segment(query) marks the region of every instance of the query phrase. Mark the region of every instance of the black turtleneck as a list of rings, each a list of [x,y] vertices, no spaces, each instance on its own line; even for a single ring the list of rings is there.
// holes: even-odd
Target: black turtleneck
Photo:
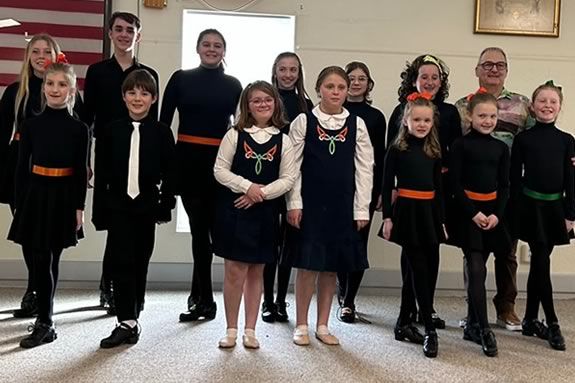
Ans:
[[[283,133],[288,134],[289,132],[290,124],[298,115],[302,113],[309,112],[313,109],[312,101],[306,98],[305,101],[307,106],[307,110],[302,110],[299,99],[298,95],[294,89],[288,90],[278,88],[278,91],[283,103],[287,117],[288,123],[282,130]]]
[[[386,120],[384,114],[378,109],[364,101],[360,102],[354,102],[346,101],[343,106],[352,114],[359,116],[365,122],[372,145],[374,149],[374,157],[375,165],[374,170],[373,193],[372,192],[373,198],[381,194],[381,189],[383,174],[383,166],[385,154]]]
[[[488,134],[483,134],[472,128],[467,135],[459,138],[453,143],[451,153],[450,173],[454,195],[468,219],[474,217],[479,211],[475,206],[473,201],[466,197],[464,190],[480,193],[486,193],[497,192],[497,200],[494,214],[500,218],[502,218],[509,195],[509,151],[507,145]]]
[[[575,188],[574,169],[571,158],[575,156],[575,140],[571,135],[560,130],[552,123],[544,123],[537,121],[533,127],[518,134],[515,139],[512,147],[510,176],[511,184],[512,198],[517,198],[522,191],[523,186],[540,193],[565,193],[565,214],[567,219],[575,221]]]
[[[230,117],[234,115],[242,89],[240,82],[235,78],[225,74],[221,66],[215,69],[200,67],[189,70],[179,70],[173,73],[165,89],[161,110],[160,121],[170,126],[176,109],[179,115],[179,122],[178,133],[218,139],[222,139],[230,124]]]
[[[88,128],[84,123],[70,115],[66,109],[54,109],[47,107],[38,117],[26,119],[21,126],[21,136],[18,161],[16,172],[15,194],[17,207],[22,203],[29,180],[32,165],[36,165],[49,168],[74,168],[73,176],[77,191],[75,203],[76,209],[84,209],[87,185]]]
[[[400,150],[395,144],[389,147],[385,157],[382,198],[383,208],[383,219],[392,217],[392,191],[395,187],[420,191],[435,191],[435,199],[439,202],[438,206],[442,206],[441,189],[441,163],[440,159],[433,159],[426,154],[423,149],[424,139],[420,139],[413,136],[409,135],[407,139],[408,148],[405,150]]]

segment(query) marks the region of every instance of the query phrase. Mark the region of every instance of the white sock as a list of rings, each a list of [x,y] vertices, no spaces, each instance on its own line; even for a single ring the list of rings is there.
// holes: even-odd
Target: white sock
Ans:
[[[138,322],[135,320],[126,320],[121,322],[121,323],[125,324],[131,328],[134,328],[137,324]]]

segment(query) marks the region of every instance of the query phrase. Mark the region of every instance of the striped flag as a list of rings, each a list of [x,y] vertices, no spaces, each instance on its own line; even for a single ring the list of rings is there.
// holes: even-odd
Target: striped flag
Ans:
[[[13,18],[22,24],[19,26],[0,28],[0,96],[6,86],[15,81],[20,71],[26,45],[25,35],[32,36],[38,33],[47,33],[54,37],[67,57],[68,61],[73,65],[77,75],[80,89],[83,89],[85,75],[88,65],[103,60],[103,44],[106,0],[0,0],[0,18]]]

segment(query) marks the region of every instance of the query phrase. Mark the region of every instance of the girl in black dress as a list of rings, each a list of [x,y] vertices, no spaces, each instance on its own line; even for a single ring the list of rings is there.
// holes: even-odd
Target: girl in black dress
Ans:
[[[367,247],[372,218],[376,209],[381,209],[381,190],[383,170],[383,163],[385,152],[386,121],[382,112],[371,105],[372,101],[370,95],[375,83],[366,64],[354,60],[346,65],[345,70],[350,80],[350,86],[346,101],[343,106],[351,113],[361,117],[366,125],[374,152],[375,167],[374,172],[374,179],[369,209],[370,215],[370,223],[360,231],[361,236]],[[364,274],[364,269],[354,272],[338,272],[338,300],[341,307],[339,314],[339,319],[347,323],[353,323],[356,318],[355,299]]]
[[[437,246],[446,238],[443,215],[443,200],[441,186],[441,150],[436,130],[437,112],[429,94],[414,93],[408,96],[401,128],[394,142],[388,149],[385,160],[382,199],[384,223],[380,234],[385,238],[401,246],[410,272],[416,297],[425,328],[425,337],[421,340],[425,357],[437,357],[438,349],[437,335],[432,317],[432,302],[429,290],[430,278],[435,266],[435,257]],[[402,296],[401,308],[395,331],[396,340],[408,339],[413,341],[415,330]],[[397,198],[393,204],[392,192],[397,186]]]
[[[517,135],[512,148],[510,176],[514,234],[529,244],[531,255],[530,267],[527,285],[527,301],[525,314],[522,324],[522,334],[529,336],[537,336],[548,341],[552,349],[565,350],[566,346],[554,307],[550,265],[550,257],[555,245],[564,245],[570,242],[569,232],[573,230],[575,218],[575,190],[574,170],[571,159],[575,153],[575,139],[569,134],[558,129],[555,124],[563,99],[562,89],[549,82],[538,87],[533,93],[531,109],[536,119],[535,126]],[[542,307],[548,327],[538,320],[539,303]]]
[[[301,113],[305,113],[311,110],[313,106],[305,90],[303,69],[300,58],[294,52],[283,52],[276,57],[272,69],[272,84],[278,91],[289,123],[281,130],[285,134],[289,134],[289,124]],[[266,322],[288,322],[288,317],[285,300],[291,273],[291,265],[287,262],[280,262],[283,258],[287,233],[289,229],[285,217],[285,205],[282,201],[281,220],[281,231],[282,239],[278,258],[264,267],[264,300],[262,304],[262,319]],[[274,282],[277,269],[277,294],[274,303]]]
[[[8,238],[19,244],[33,255],[35,284],[37,292],[38,308],[38,316],[32,333],[20,342],[20,347],[29,348],[53,341],[57,337],[52,320],[54,295],[58,278],[59,259],[63,249],[77,244],[78,239],[82,237],[83,212],[87,186],[88,127],[71,115],[75,97],[76,77],[71,66],[62,62],[64,58],[58,56],[58,62],[49,65],[44,73],[43,92],[43,111],[39,116],[24,121],[20,131],[21,137],[15,181],[15,213]]]
[[[511,238],[504,222],[504,214],[509,195],[509,151],[506,145],[490,135],[497,123],[497,99],[482,88],[477,93],[469,96],[468,113],[471,129],[467,135],[456,140],[452,146],[450,173],[453,182],[452,189],[460,212],[458,244],[462,249],[465,256],[468,279],[468,320],[464,330],[464,339],[474,341],[481,345],[485,354],[490,357],[497,355],[497,342],[488,322],[485,287],[486,273],[486,263],[492,251],[511,251]]]
[[[283,107],[277,91],[270,83],[258,81],[247,86],[240,99],[238,119],[233,128],[226,133],[219,148],[214,168],[214,176],[221,185],[216,211],[216,218],[214,234],[214,254],[225,258],[224,293],[227,327],[226,335],[219,341],[219,348],[235,347],[238,327],[238,313],[243,294],[245,310],[245,326],[243,342],[245,348],[259,348],[259,342],[254,334],[262,292],[263,269],[265,264],[277,259],[280,239],[279,209],[281,205],[279,198],[293,186],[295,176],[292,145],[288,136],[281,133],[279,128],[285,125]]]

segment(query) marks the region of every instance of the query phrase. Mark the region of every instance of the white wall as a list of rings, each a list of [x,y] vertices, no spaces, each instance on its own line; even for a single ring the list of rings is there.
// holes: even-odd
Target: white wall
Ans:
[[[528,95],[539,84],[551,78],[563,86],[566,99],[559,126],[575,134],[575,108],[571,91],[575,86],[575,53],[573,49],[575,42],[575,2],[563,0],[560,38],[550,38],[473,34],[474,14],[474,1],[433,0],[365,0],[354,2],[339,0],[259,0],[243,11],[257,13],[290,14],[296,16],[296,45],[305,67],[307,89],[312,95],[315,77],[324,66],[336,64],[344,66],[349,60],[362,60],[369,65],[375,79],[374,102],[388,117],[397,102],[397,88],[400,82],[399,75],[408,61],[423,53],[432,53],[444,59],[451,69],[451,102],[477,89],[474,67],[480,51],[487,46],[500,46],[507,52],[511,66],[506,88]],[[139,60],[159,70],[162,89],[171,73],[179,67],[181,60],[181,22],[183,9],[207,9],[199,0],[168,0],[168,7],[161,10],[142,8],[140,0],[114,0],[114,9],[139,13],[144,27],[139,52]],[[158,228],[151,278],[157,280],[186,280],[189,271],[190,238],[188,234],[176,234],[174,222]],[[104,235],[94,232],[92,226],[87,224],[87,237],[78,247],[65,252],[62,276],[67,279],[94,279],[103,248]],[[398,282],[399,248],[387,243],[373,235],[370,244],[371,273],[366,282],[371,285],[396,286]],[[570,260],[574,250],[572,246],[556,249],[553,259],[556,290],[575,291],[575,263]],[[461,287],[461,254],[457,249],[445,248],[442,252],[440,287],[454,288]],[[0,279],[21,276],[21,268],[14,271],[21,258],[18,246],[0,240]],[[210,4],[220,8],[232,9],[245,4],[248,0],[208,0]],[[7,233],[11,213],[3,206],[0,210],[0,232]],[[529,265],[520,264],[520,290],[525,288],[524,277]],[[379,229],[380,220],[377,216],[373,230]],[[269,72],[262,73],[262,79],[269,80]],[[256,35],[253,44],[259,44]]]

